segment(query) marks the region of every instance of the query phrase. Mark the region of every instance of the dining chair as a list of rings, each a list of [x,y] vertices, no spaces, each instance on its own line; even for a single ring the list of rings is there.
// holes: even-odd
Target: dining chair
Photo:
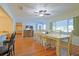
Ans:
[[[3,42],[3,46],[0,46],[0,56],[1,56],[8,55],[6,56],[13,55],[14,54],[15,56],[14,44],[15,40],[15,37],[16,33],[14,33],[16,32],[12,33],[10,40],[11,41],[5,41]]]
[[[40,44],[41,44],[41,34],[39,33],[34,33],[34,40]]]
[[[44,34],[42,36],[43,45],[45,48],[46,49],[51,48],[51,44],[49,38],[49,37]]]
[[[39,41],[42,46],[43,46],[43,36],[42,38],[43,34],[42,33],[38,36],[40,37]]]
[[[62,48],[66,48],[67,51],[67,55],[70,56],[72,51],[72,33],[69,33],[69,37],[67,38],[61,39],[60,42],[60,50]]]
[[[41,33],[37,33],[37,41],[41,46]]]

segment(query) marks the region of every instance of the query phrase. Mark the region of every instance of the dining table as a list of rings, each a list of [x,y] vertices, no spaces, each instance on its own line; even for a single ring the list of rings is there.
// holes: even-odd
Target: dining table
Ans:
[[[64,39],[70,39],[70,35],[66,34],[68,35],[64,34],[44,34],[49,37],[48,38],[52,39],[50,40],[55,40],[56,48],[56,55],[59,56],[60,56],[61,51],[60,53],[61,50],[60,49],[60,43],[61,45],[60,41]]]
[[[52,33],[44,34],[46,33],[41,33],[42,34],[47,37],[49,38],[47,39],[54,40],[55,41],[56,47],[56,55],[59,56],[60,56],[60,41],[64,39],[70,39],[71,36],[67,34],[62,34],[56,33]],[[35,34],[38,34],[36,35],[41,34],[39,33],[41,32]]]

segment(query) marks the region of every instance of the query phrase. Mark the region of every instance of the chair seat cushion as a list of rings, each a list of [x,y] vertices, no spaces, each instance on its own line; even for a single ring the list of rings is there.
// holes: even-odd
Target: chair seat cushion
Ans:
[[[0,46],[0,55],[2,55],[8,52],[8,48],[7,48],[4,46]]]

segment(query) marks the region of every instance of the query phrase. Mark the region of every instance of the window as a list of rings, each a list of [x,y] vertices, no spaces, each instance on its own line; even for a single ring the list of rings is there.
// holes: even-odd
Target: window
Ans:
[[[56,22],[53,22],[52,26],[53,24],[52,28],[54,32],[56,29]]]
[[[37,30],[41,31],[42,30],[46,30],[46,24],[37,24]]]
[[[73,20],[71,18],[69,21],[69,24],[68,29],[70,33],[73,29]]]
[[[71,32],[73,29],[73,19],[66,19],[68,20],[64,20],[56,22],[53,23],[53,31],[59,30],[63,32]]]

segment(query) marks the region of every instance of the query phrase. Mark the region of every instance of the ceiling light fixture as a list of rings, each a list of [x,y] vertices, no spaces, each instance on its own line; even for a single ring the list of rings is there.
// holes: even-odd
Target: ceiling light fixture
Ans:
[[[49,14],[47,10],[40,10],[38,11],[33,12],[35,13],[40,16],[41,16],[41,17],[46,15],[50,15],[50,12]]]
[[[44,14],[39,14],[40,17],[44,16]]]

